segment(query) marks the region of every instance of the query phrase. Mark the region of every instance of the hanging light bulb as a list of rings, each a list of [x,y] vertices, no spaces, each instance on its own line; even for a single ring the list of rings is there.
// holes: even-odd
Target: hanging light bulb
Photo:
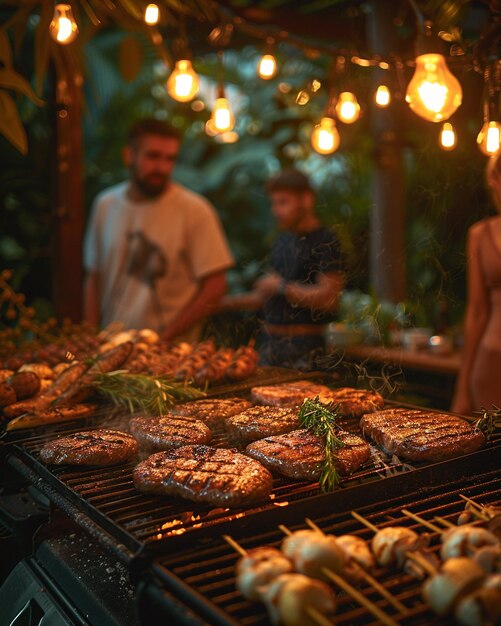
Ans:
[[[444,56],[436,53],[428,53],[417,56],[415,73],[408,85],[405,98],[413,112],[428,121],[439,122],[448,119],[462,103],[462,89],[460,83],[448,68]]]
[[[316,152],[323,154],[330,154],[336,151],[340,144],[340,136],[335,124],[335,120],[330,117],[323,117],[319,124],[315,125],[311,138],[311,143]]]
[[[456,147],[457,143],[457,138],[455,130],[452,124],[446,121],[442,126],[439,135],[439,143],[440,147],[444,150],[452,150]]]
[[[389,89],[386,85],[382,84],[378,86],[375,95],[375,103],[378,107],[385,108],[391,103],[391,94]]]
[[[167,91],[172,98],[180,102],[188,102],[194,99],[199,90],[199,78],[192,66],[191,61],[184,59],[176,62],[175,68],[170,75],[167,81]]]
[[[339,120],[347,124],[353,123],[359,118],[360,110],[360,106],[355,95],[351,92],[342,92],[339,96],[336,106],[336,113]]]
[[[146,6],[144,16],[144,22],[149,25],[154,25],[158,23],[160,18],[160,11],[158,5],[154,3],[151,3]]]
[[[265,80],[269,80],[273,78],[277,73],[278,68],[276,58],[271,54],[266,54],[261,57],[257,68],[257,72],[260,77]]]
[[[230,131],[234,128],[235,120],[228,101],[224,93],[224,89],[221,85],[218,90],[218,95],[213,108],[210,120],[210,129],[215,131],[218,133]]]
[[[53,18],[49,27],[50,34],[53,40],[60,44],[68,44],[74,41],[78,34],[78,26],[73,16],[70,4],[56,3],[55,5]]]
[[[501,132],[501,125],[499,122],[486,120],[476,139],[478,146],[482,153],[488,156],[495,156],[500,152]]]

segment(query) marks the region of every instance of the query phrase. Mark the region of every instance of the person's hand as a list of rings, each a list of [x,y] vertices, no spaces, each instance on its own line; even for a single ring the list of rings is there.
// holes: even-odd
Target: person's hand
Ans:
[[[255,286],[255,290],[263,296],[263,297],[268,298],[276,294],[279,288],[282,283],[282,278],[277,272],[273,272],[265,275],[256,281]]]

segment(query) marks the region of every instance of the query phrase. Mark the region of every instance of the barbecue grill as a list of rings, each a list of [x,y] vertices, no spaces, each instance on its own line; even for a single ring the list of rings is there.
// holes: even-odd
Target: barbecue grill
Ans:
[[[368,536],[349,516],[349,511],[372,505],[367,514],[396,515],[401,502],[417,511],[411,504],[417,496],[407,497],[409,493],[419,493],[425,503],[430,496],[459,507],[462,503],[450,500],[449,483],[459,483],[458,489],[482,489],[484,477],[498,468],[501,436],[498,432],[485,449],[453,461],[428,465],[418,464],[414,466],[377,455],[351,476],[343,479],[342,486],[332,494],[320,494],[318,484],[300,483],[284,478],[275,478],[270,502],[247,509],[219,509],[174,498],[151,496],[138,493],[132,483],[133,464],[98,469],[54,468],[39,462],[38,453],[44,443],[58,435],[101,426],[111,427],[122,416],[108,413],[84,421],[55,425],[33,431],[14,433],[5,440],[4,454],[7,465],[44,495],[71,520],[91,536],[102,549],[125,566],[133,583],[139,587],[140,605],[156,606],[162,615],[169,615],[173,623],[194,623],[198,620],[216,624],[268,624],[263,607],[247,602],[234,590],[233,567],[236,557],[221,539],[222,534],[229,533],[248,547],[279,542],[280,536],[275,529],[280,522],[294,528],[304,525],[304,514],[313,515],[323,529],[337,533],[350,532],[357,527],[359,535]],[[369,623],[372,619],[346,601],[342,605],[343,624],[354,623],[354,614],[359,623]],[[431,623],[429,614],[422,607],[408,623]],[[387,583],[392,587],[413,588],[410,580],[398,576]],[[225,433],[216,433],[214,444],[222,446],[231,445]],[[235,388],[224,388],[224,395],[236,394]],[[414,589],[412,598],[420,594]],[[198,563],[189,568],[193,559]],[[237,390],[242,395],[242,385]]]

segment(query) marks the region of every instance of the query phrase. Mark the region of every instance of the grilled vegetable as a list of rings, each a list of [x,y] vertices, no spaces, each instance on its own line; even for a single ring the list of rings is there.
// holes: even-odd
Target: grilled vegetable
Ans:
[[[25,414],[11,420],[6,426],[6,430],[10,431],[36,427],[56,423],[74,420],[75,419],[82,419],[91,416],[95,411],[98,405],[92,404],[73,404],[75,405],[64,407],[59,407],[47,410],[34,414]]]
[[[17,400],[23,400],[32,397],[39,392],[41,386],[40,383],[40,379],[36,373],[32,371],[19,371],[8,378],[7,382],[12,386],[15,391]]]

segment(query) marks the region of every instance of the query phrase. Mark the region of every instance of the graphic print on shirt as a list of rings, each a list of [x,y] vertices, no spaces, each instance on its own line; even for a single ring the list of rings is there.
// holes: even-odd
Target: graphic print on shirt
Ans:
[[[150,240],[141,231],[136,231],[127,233],[128,252],[127,257],[128,261],[125,270],[127,275],[132,276],[149,286],[155,292],[155,282],[167,274],[167,259],[161,248]]]

